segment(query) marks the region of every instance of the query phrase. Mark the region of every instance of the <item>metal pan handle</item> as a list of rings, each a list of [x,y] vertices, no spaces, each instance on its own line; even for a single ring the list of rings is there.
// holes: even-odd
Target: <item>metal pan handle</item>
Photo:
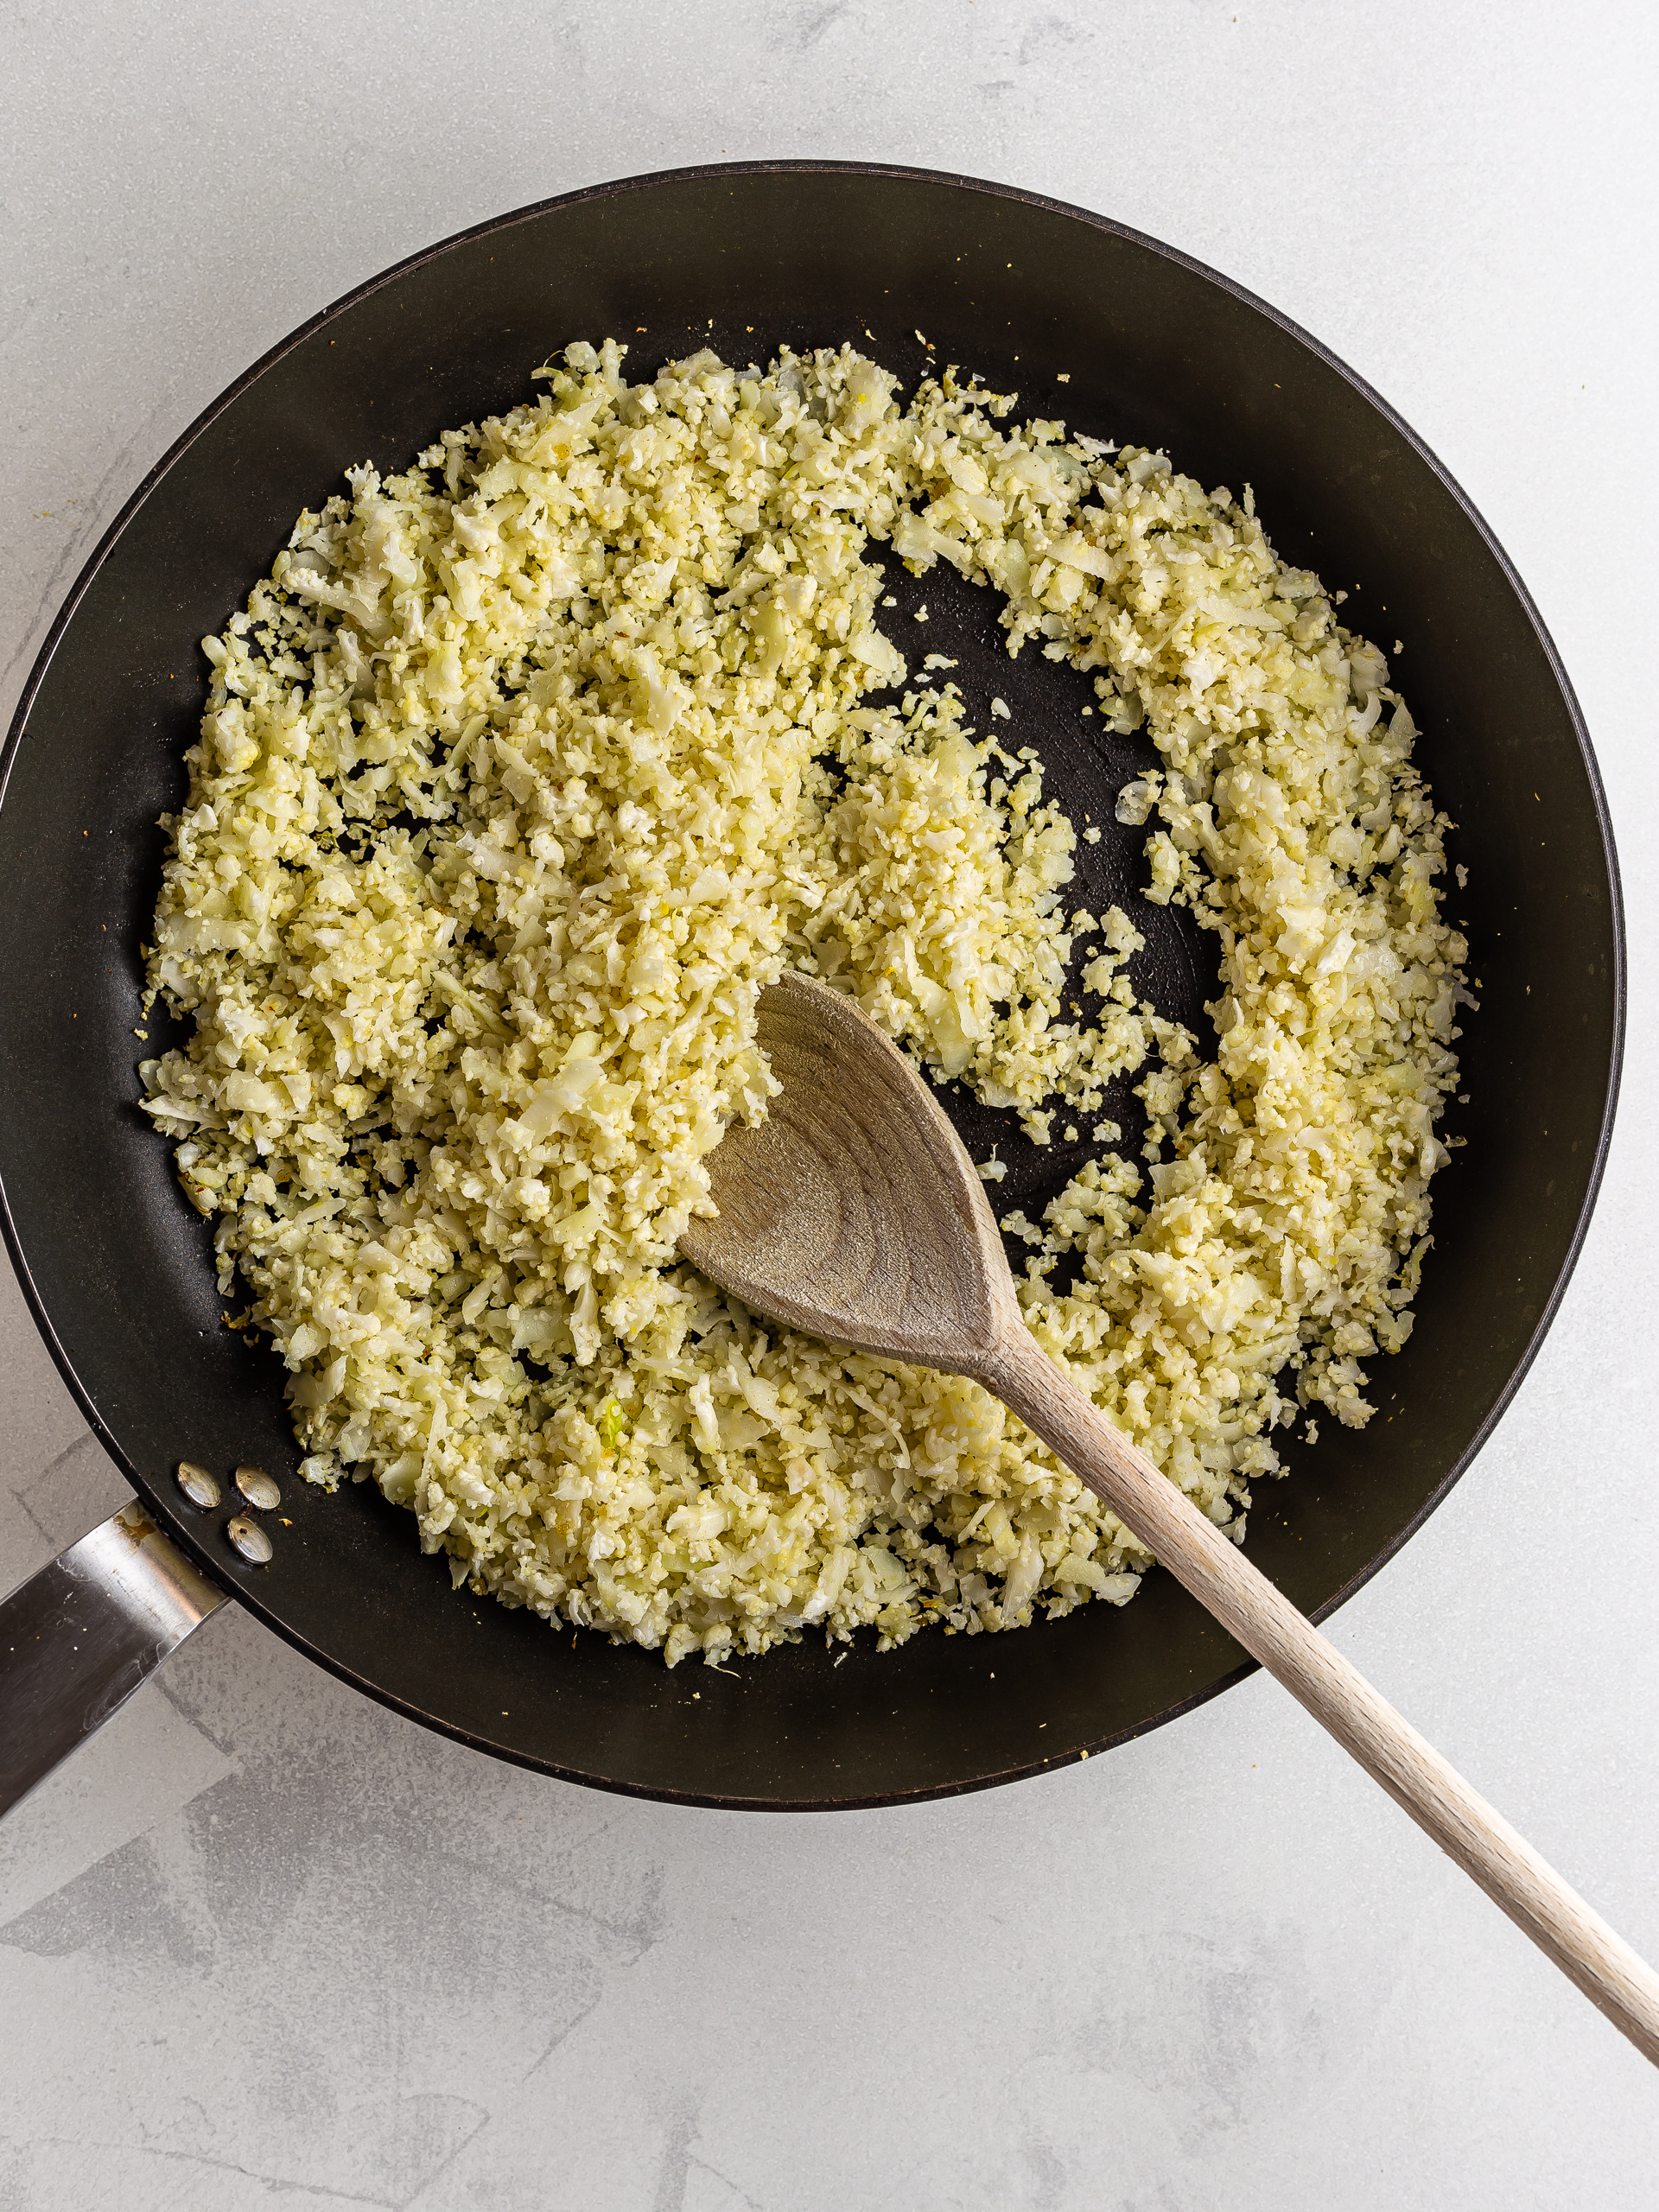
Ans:
[[[0,1602],[0,1817],[18,1802],[113,1713],[183,1639],[227,1599],[165,1536],[135,1501],[78,1541]]]

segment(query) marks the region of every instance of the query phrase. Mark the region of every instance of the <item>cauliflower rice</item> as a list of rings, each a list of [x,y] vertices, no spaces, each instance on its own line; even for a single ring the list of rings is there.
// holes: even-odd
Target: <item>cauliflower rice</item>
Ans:
[[[1445,828],[1411,760],[1414,729],[1379,651],[1344,630],[1317,578],[1281,563],[1244,499],[1177,475],[1162,455],[1073,436],[948,372],[904,402],[890,373],[849,348],[735,371],[705,350],[631,386],[613,343],[570,346],[538,400],[444,436],[399,477],[356,468],[207,650],[213,681],[147,950],[150,993],[194,1025],[188,1045],[143,1066],[148,1106],[200,1211],[216,1218],[222,1290],[241,1272],[287,1366],[308,1480],[374,1479],[473,1589],[683,1658],[874,1625],[885,1649],[930,1622],[973,1634],[1131,1596],[1150,1559],[1105,1508],[977,1385],[780,1331],[726,1297],[676,1256],[726,1120],[760,1116],[773,1085],[754,1041],[756,996],[789,965],[846,990],[925,1067],[1007,1108],[1040,1145],[1054,1116],[1092,1129],[1097,1154],[1024,1236],[1023,1309],[1039,1340],[1216,1522],[1242,1539],[1250,1480],[1279,1471],[1273,1436],[1304,1408],[1365,1421],[1363,1358],[1403,1344],[1428,1223],[1466,947],[1438,914]],[[881,630],[874,539],[919,572],[941,559],[1002,595],[1008,641],[1092,671],[1105,726],[1149,734],[1162,765],[1122,791],[1118,821],[1147,826],[1148,901],[1185,901],[1217,944],[1217,1058],[1132,991],[1133,918],[1065,910],[1074,836],[1003,707],[981,741],[951,685],[913,681]],[[1139,1164],[1116,1154],[1106,1085],[1135,1075],[1150,1125]]]

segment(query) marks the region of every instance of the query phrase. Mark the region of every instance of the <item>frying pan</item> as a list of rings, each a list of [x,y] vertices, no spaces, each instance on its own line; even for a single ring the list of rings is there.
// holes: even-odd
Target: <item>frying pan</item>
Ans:
[[[197,639],[219,627],[348,463],[402,467],[439,431],[524,398],[531,369],[574,337],[626,336],[634,374],[704,342],[735,361],[852,337],[906,377],[953,361],[1089,433],[1164,448],[1187,474],[1253,493],[1280,551],[1351,594],[1344,618],[1391,649],[1421,734],[1420,753],[1468,880],[1448,908],[1467,927],[1480,1009],[1465,1019],[1463,1089],[1410,1344],[1373,1368],[1376,1419],[1290,1451],[1290,1478],[1257,1484],[1251,1555],[1317,1621],[1391,1558],[1474,1457],[1535,1354],[1573,1264],[1602,1166],[1620,1063],[1624,961],[1616,866],[1593,757],[1564,671],[1522,586],[1478,513],[1422,443],[1357,377],[1270,308],[1185,256],[1097,215],[974,180],[861,164],[765,163],[681,171],[613,183],[507,215],[399,264],[306,324],[214,401],[138,488],[77,582],[23,690],[0,785],[0,1181],[6,1238],[35,1317],[70,1389],[141,1501],[22,1587],[0,1620],[10,1795],[21,1794],[227,1592],[319,1663],[398,1711],[497,1757],[607,1789],[709,1806],[814,1809],[925,1799],[1019,1778],[1145,1732],[1238,1681],[1249,1667],[1221,1628],[1160,1573],[1122,1611],[1100,1605],[1010,1637],[922,1636],[884,1656],[862,1637],[840,1657],[812,1641],[714,1673],[449,1592],[446,1561],[420,1555],[412,1519],[366,1485],[327,1497],[299,1482],[277,1360],[225,1322],[210,1243],[137,1103],[136,1060],[173,1042],[165,1021],[141,1017],[139,951],[204,690]],[[1047,761],[1049,791],[1106,831],[1082,856],[1080,903],[1133,897],[1143,834],[1116,829],[1112,796],[1149,754],[1084,734],[1087,681],[1036,656],[1001,654],[991,595],[893,568],[891,630],[915,669],[926,649],[949,653],[979,728],[996,693]],[[1215,959],[1185,916],[1137,907],[1158,925],[1136,980],[1200,1028]],[[283,1484],[269,1565],[246,1565],[226,1541],[233,1465],[270,1468]],[[1031,1205],[1077,1165],[1006,1141],[1001,1198]],[[199,1514],[171,1479],[184,1457],[225,1481],[226,1505]]]

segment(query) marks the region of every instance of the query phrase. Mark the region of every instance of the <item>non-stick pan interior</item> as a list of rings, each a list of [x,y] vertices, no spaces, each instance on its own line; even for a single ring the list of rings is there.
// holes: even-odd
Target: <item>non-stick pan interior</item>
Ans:
[[[382,280],[313,324],[218,404],[148,486],[87,577],[18,720],[0,821],[2,1177],[16,1252],[57,1355],[99,1431],[168,1529],[276,1629],[372,1694],[499,1755],[615,1788],[757,1807],[854,1802],[938,1793],[1013,1777],[1147,1728],[1236,1675],[1238,1649],[1162,1574],[1133,1601],[1009,1637],[918,1636],[899,1653],[833,1655],[814,1642],[721,1671],[681,1667],[449,1592],[446,1562],[418,1554],[412,1518],[362,1489],[326,1498],[298,1483],[276,1361],[224,1325],[208,1240],[135,1103],[140,1057],[139,952],[162,856],[156,817],[176,803],[203,690],[199,648],[350,462],[403,466],[440,429],[517,402],[535,365],[574,337],[626,336],[638,367],[706,342],[731,358],[853,338],[912,379],[925,363],[957,362],[1092,433],[1165,447],[1188,473],[1253,493],[1279,549],[1350,591],[1349,619],[1392,649],[1467,883],[1449,910],[1467,923],[1480,1004],[1462,1039],[1468,1100],[1449,1125],[1466,1143],[1436,1184],[1435,1237],[1408,1349],[1372,1369],[1377,1418],[1292,1452],[1289,1479],[1257,1484],[1250,1554],[1306,1610],[1327,1608],[1391,1554],[1462,1469],[1522,1370],[1569,1269],[1597,1176],[1617,1069],[1622,982],[1616,888],[1595,774],[1554,657],[1500,554],[1434,462],[1347,373],[1258,304],[1166,251],[1092,218],[995,188],[902,172],[783,168],[698,172],[605,188],[492,226]],[[1033,655],[1001,658],[989,598],[936,578],[899,584],[900,647],[950,652],[976,719],[998,691],[1050,761],[1051,786],[1106,830],[1079,894],[1096,899],[1140,880],[1140,837],[1113,823],[1109,798],[1135,761],[1084,741],[1084,681]],[[222,1470],[250,1457],[289,1477],[272,1566],[246,1569],[168,1478],[181,1454]],[[1211,989],[1205,944],[1178,914],[1148,956],[1166,1004],[1193,1020]]]

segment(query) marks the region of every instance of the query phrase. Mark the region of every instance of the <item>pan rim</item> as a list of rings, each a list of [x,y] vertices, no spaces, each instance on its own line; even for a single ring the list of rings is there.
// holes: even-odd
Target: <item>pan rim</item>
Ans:
[[[1353,1576],[1307,1617],[1322,1624],[1392,1560],[1439,1507],[1486,1445],[1536,1358],[1576,1269],[1599,1193],[1620,1093],[1627,1020],[1627,950],[1621,874],[1605,791],[1585,718],[1559,651],[1523,580],[1479,510],[1433,450],[1376,390],[1320,340],[1242,284],[1189,254],[1115,219],[1043,194],[962,173],[891,163],[785,159],[696,164],[616,178],[531,203],[464,228],[394,263],[315,312],[266,351],[203,409],[148,470],[101,537],[63,599],[21,689],[0,756],[0,807],[38,695],[57,651],[99,571],[146,501],[194,442],[279,361],[365,299],[456,249],[558,211],[647,190],[730,177],[830,175],[899,181],[975,194],[1077,221],[1139,247],[1192,275],[1263,317],[1348,385],[1421,460],[1473,529],[1529,624],[1567,711],[1589,789],[1610,894],[1612,945],[1612,1033],[1601,1117],[1582,1204],[1555,1281],[1516,1365],[1469,1442],[1416,1511]],[[1055,1755],[987,1774],[906,1789],[845,1797],[758,1797],[651,1786],[597,1775],[505,1747],[423,1708],[346,1665],[277,1618],[244,1578],[229,1579],[225,1561],[188,1530],[175,1536],[202,1572],[307,1658],[381,1705],[492,1758],[612,1794],[700,1808],[756,1812],[867,1810],[953,1798],[1051,1772],[1140,1738],[1210,1701],[1257,1670],[1249,1657],[1201,1689],[1129,1726]],[[95,1437],[143,1503],[156,1503],[156,1484],[132,1463],[104,1420],[54,1328],[25,1254],[4,1183],[0,1179],[0,1227],[27,1308],[62,1379]]]

